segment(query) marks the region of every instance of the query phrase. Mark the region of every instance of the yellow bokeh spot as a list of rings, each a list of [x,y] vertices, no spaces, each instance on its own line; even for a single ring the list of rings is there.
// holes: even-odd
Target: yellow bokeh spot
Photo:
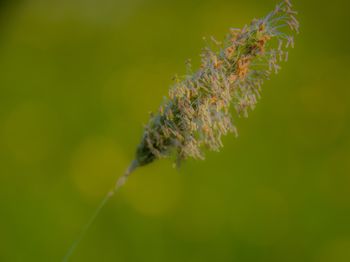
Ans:
[[[322,251],[320,252],[319,257],[317,261],[324,262],[346,262],[350,261],[350,239],[338,239],[334,241],[333,241],[324,247]]]
[[[84,196],[94,198],[102,195],[112,188],[116,179],[123,171],[127,165],[127,162],[122,152],[117,147],[112,140],[104,138],[92,137],[84,141],[77,150],[72,157],[71,174],[72,178],[79,190]]]
[[[159,216],[167,214],[175,208],[181,196],[181,179],[180,174],[177,174],[176,171],[169,168],[165,172],[160,169],[152,167],[146,167],[135,172],[129,180],[123,190],[123,194],[129,203],[139,212],[147,216]],[[163,168],[164,171],[167,168]]]

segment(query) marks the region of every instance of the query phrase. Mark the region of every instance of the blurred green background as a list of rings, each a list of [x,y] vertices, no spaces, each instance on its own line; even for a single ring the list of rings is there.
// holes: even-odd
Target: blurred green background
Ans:
[[[0,3],[0,261],[60,261],[67,249],[100,201],[132,159],[150,111],[157,109],[168,89],[173,74],[186,72],[184,62],[190,57],[197,66],[203,42],[202,37],[212,35],[221,40],[231,27],[241,27],[255,17],[261,17],[274,8],[276,0],[196,0],[192,1],[128,0],[48,0],[11,1]],[[301,33],[296,40],[296,48],[290,52],[290,61],[284,65],[281,73],[265,84],[261,102],[248,119],[238,119],[239,138],[225,137],[225,147],[221,153],[208,153],[206,162],[187,161],[178,172],[169,161],[163,160],[138,170],[123,189],[104,209],[72,257],[72,261],[115,261],[122,262],[153,261],[181,262],[232,261],[288,261],[350,262],[350,144],[349,1],[294,0],[301,24]]]

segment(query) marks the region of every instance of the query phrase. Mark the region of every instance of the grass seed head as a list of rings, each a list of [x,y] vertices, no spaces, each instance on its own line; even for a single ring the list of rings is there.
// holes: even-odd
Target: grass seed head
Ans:
[[[210,39],[217,48],[205,47],[201,55],[201,66],[199,70],[183,78],[175,77],[174,83],[169,92],[169,96],[156,114],[152,115],[146,127],[140,144],[137,149],[136,160],[139,166],[148,164],[159,158],[168,157],[175,153],[177,164],[187,158],[204,159],[203,148],[218,151],[223,146],[221,138],[228,133],[233,133],[237,135],[237,130],[230,112],[231,107],[235,109],[238,115],[247,117],[249,110],[254,109],[257,102],[260,97],[261,85],[273,72],[277,73],[280,69],[279,61],[288,60],[288,53],[285,49],[294,46],[294,39],[292,33],[299,31],[299,23],[295,16],[297,13],[292,8],[290,0],[286,0],[276,6],[274,10],[262,19],[254,19],[248,27],[247,25],[242,29],[232,28],[226,38],[222,43],[213,38]],[[188,70],[192,72],[190,61],[186,62]]]

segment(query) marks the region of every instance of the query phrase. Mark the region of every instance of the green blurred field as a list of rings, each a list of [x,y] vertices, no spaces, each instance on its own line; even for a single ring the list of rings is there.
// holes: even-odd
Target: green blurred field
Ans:
[[[106,192],[131,161],[149,111],[157,109],[170,84],[172,75],[185,73],[184,62],[190,57],[197,66],[204,35],[222,39],[230,27],[241,27],[255,17],[264,16],[277,2],[270,0],[196,0],[192,1],[124,0],[79,1],[75,0],[45,1],[41,0],[2,1],[0,11],[0,261],[61,261],[65,252]],[[350,262],[350,145],[349,2],[344,0],[323,1],[309,0],[294,0],[296,8],[300,12],[301,32],[281,73],[265,84],[261,102],[249,118],[238,120],[239,138],[225,137],[225,149],[220,153],[208,153],[205,162],[187,161],[178,173],[166,159],[137,171],[118,195],[107,205],[73,256],[72,261],[165,262],[249,262]]]

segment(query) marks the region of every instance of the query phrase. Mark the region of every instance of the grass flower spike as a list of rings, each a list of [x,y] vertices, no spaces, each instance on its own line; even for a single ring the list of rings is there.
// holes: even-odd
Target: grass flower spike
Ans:
[[[249,111],[254,108],[260,96],[262,84],[273,73],[277,73],[280,69],[280,62],[288,60],[288,47],[294,47],[293,33],[298,33],[299,25],[295,16],[297,13],[292,9],[292,5],[289,0],[286,0],[276,6],[275,10],[262,19],[256,19],[241,29],[232,28],[226,38],[222,43],[212,38],[211,44],[204,48],[201,57],[201,67],[195,72],[190,72],[183,78],[176,77],[174,85],[170,88],[169,95],[156,114],[152,115],[146,127],[141,141],[137,149],[135,159],[125,173],[103,200],[76,240],[71,246],[63,260],[68,261],[77,246],[103,207],[119,188],[124,185],[129,175],[137,168],[148,164],[158,159],[175,155],[177,165],[187,158],[204,159],[203,148],[218,151],[223,146],[221,138],[228,133],[238,134],[232,115],[233,110],[239,116],[247,117]]]
[[[150,163],[157,159],[170,156],[175,152],[178,165],[183,160],[190,157],[204,160],[203,147],[217,151],[223,146],[221,140],[222,136],[231,133],[238,134],[231,113],[232,106],[239,116],[248,117],[248,109],[254,109],[260,94],[262,83],[273,73],[277,73],[280,69],[279,63],[288,59],[287,47],[294,47],[293,37],[290,32],[298,32],[299,25],[290,2],[287,0],[276,6],[275,10],[262,19],[254,19],[250,24],[241,29],[232,28],[223,43],[211,39],[215,48],[208,47],[204,48],[201,57],[201,68],[196,72],[186,76],[182,79],[176,78],[174,83],[169,92],[169,97],[160,108],[157,114],[152,116],[145,129],[143,137],[136,154],[134,165],[142,166]]]

